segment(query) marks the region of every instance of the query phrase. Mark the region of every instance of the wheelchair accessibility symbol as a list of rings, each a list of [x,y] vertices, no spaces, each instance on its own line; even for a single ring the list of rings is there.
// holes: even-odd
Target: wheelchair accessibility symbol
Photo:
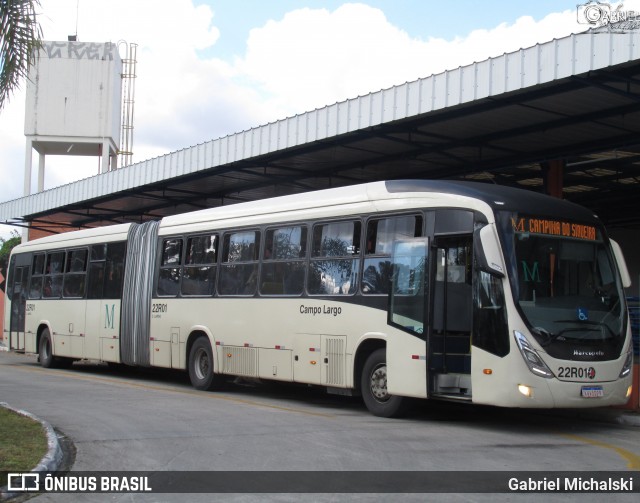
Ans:
[[[584,308],[578,308],[577,311],[577,315],[579,320],[582,321],[588,321],[588,310]]]

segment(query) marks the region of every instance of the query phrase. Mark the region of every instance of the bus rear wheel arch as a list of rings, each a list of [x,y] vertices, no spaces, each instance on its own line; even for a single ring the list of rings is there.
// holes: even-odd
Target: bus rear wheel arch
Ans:
[[[373,415],[390,418],[403,416],[407,412],[410,405],[410,398],[388,394],[387,385],[387,377],[386,348],[379,348],[369,354],[362,369],[360,385],[360,389],[363,400],[367,408]]]
[[[70,367],[74,360],[69,358],[63,358],[54,356],[53,351],[53,343],[49,328],[45,326],[42,330],[38,339],[38,355],[41,366],[45,368],[66,368]]]

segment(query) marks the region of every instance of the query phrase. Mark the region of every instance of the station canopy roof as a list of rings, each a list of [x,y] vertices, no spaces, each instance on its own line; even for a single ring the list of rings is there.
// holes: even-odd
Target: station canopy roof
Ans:
[[[609,227],[640,228],[640,32],[610,29],[573,35],[318,109],[29,196],[0,204],[0,221],[10,223],[30,222],[36,228],[53,224],[79,228],[133,221],[138,222],[193,210],[287,194],[385,179],[466,179],[543,191],[546,168],[550,163],[564,163],[563,197],[591,208]]]

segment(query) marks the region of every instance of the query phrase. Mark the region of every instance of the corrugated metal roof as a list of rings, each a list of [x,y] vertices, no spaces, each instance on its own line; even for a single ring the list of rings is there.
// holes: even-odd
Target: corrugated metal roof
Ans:
[[[189,204],[217,205],[237,191],[243,200],[274,195],[278,190],[263,188],[285,179],[291,183],[289,190],[302,191],[328,185],[314,183],[313,177],[328,177],[348,168],[349,172],[338,185],[378,178],[398,178],[419,170],[432,177],[459,176],[461,165],[481,170],[490,165],[503,166],[507,162],[534,162],[543,145],[546,157],[569,147],[575,155],[577,134],[586,148],[601,136],[610,143],[619,135],[619,126],[608,124],[606,117],[595,121],[606,107],[619,115],[617,108],[627,107],[631,99],[623,84],[580,81],[602,70],[640,61],[640,32],[610,33],[586,32],[541,44],[291,117],[29,196],[0,204],[0,221],[12,221],[59,211],[70,225],[93,225],[87,220],[67,216],[90,210],[92,201],[103,201],[101,220],[123,221],[139,213],[141,219],[191,209]],[[486,119],[461,122],[462,118],[487,111]],[[526,114],[519,105],[524,92],[529,92]],[[568,82],[564,95],[561,86],[549,93],[550,86],[561,81]],[[136,200],[126,198],[127,192],[136,191]],[[366,167],[367,174],[354,171],[356,166]],[[631,126],[624,131],[627,136],[636,134]],[[602,92],[609,98],[605,108],[601,99]],[[338,138],[349,138],[342,143],[332,143]],[[294,174],[305,171],[299,179]]]

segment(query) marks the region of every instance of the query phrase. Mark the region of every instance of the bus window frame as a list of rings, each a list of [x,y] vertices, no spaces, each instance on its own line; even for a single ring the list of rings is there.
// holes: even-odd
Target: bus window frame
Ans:
[[[65,248],[65,256],[62,291],[61,299],[82,299],[86,297],[86,289],[87,285],[86,278],[89,260],[89,247]],[[82,271],[71,271],[66,269],[71,269],[73,264],[71,262],[74,258],[75,253],[85,251]],[[72,280],[81,279],[80,287],[78,290],[79,295],[67,295],[66,292],[68,287],[67,280]],[[83,281],[81,277],[85,278]]]
[[[362,216],[353,216],[348,218],[341,218],[312,221],[310,227],[310,235],[305,287],[305,291],[308,296],[316,298],[321,297],[332,297],[339,298],[352,297],[360,293],[359,276],[362,270],[364,230],[365,226]],[[346,293],[329,293],[325,292],[315,293],[310,290],[310,280],[312,276],[312,270],[313,264],[334,261],[345,262],[349,261],[353,264],[351,270],[351,275],[355,281],[355,286]],[[321,241],[318,245],[318,250],[314,250],[316,228],[325,225],[339,224],[342,223],[353,223],[354,227],[352,233],[351,248],[357,233],[358,237],[357,249],[349,254],[347,249],[347,255],[321,255],[322,247]],[[358,233],[355,227],[356,223],[359,226]]]
[[[184,236],[185,242],[183,263],[181,264],[180,285],[178,297],[183,298],[207,298],[216,296],[217,279],[219,272],[219,261],[221,241],[221,233],[213,230],[208,232],[200,232]],[[215,237],[214,260],[211,262],[188,262],[189,247],[191,242],[195,239],[202,238],[210,238]],[[193,270],[201,270],[207,268],[209,274],[213,273],[213,278],[210,277],[210,292],[206,293],[184,293],[185,278],[187,280],[187,272]],[[201,279],[197,279],[197,284],[201,283]]]
[[[52,250],[46,250],[45,269],[43,282],[42,299],[62,299],[64,275],[64,269],[66,261],[66,249],[56,249]],[[58,254],[62,254],[62,258],[60,267],[60,271],[55,272],[51,272],[52,257]],[[46,294],[47,288],[51,288],[54,286],[59,289],[57,295],[53,295],[53,290],[50,290],[50,294]],[[60,279],[60,286],[56,286],[54,281]]]
[[[160,236],[158,246],[159,247],[157,272],[155,275],[155,286],[154,291],[157,298],[176,298],[180,297],[182,278],[182,267],[184,263],[185,245],[185,235],[173,235],[171,236]],[[163,271],[171,271],[178,270],[178,279],[174,290],[170,293],[160,293],[160,284],[163,279],[162,277]],[[177,264],[173,263],[165,263],[165,246],[168,241],[178,241],[180,244],[180,250]]]
[[[43,298],[44,274],[45,267],[46,261],[46,252],[37,252],[32,254],[31,267],[32,267],[28,293],[27,298],[31,300],[38,300]],[[34,279],[38,280],[40,284],[38,288],[38,295],[32,295],[32,292]],[[42,266],[39,272],[35,272],[36,264],[36,260],[42,256]]]
[[[258,294],[262,297],[300,297],[305,294],[307,285],[307,273],[309,261],[310,243],[310,225],[301,222],[295,223],[284,222],[283,224],[265,227],[263,231],[264,236],[259,261],[260,264],[258,288]],[[270,233],[289,228],[299,228],[301,231],[301,241],[302,245],[298,257],[280,258],[268,257],[266,256],[270,239]],[[288,275],[283,274],[283,283],[282,292],[272,292],[264,291],[274,287],[269,284],[273,282],[265,281],[265,271],[273,265],[274,271],[278,265],[286,267],[293,267]],[[285,277],[301,273],[302,273],[302,284],[300,290],[293,293],[288,293],[284,285],[285,281]],[[272,244],[271,255],[273,252],[273,246]]]
[[[258,295],[258,281],[260,272],[261,256],[261,248],[263,239],[262,232],[262,228],[253,227],[245,227],[226,229],[221,232],[221,239],[220,244],[222,248],[222,253],[219,253],[219,268],[216,280],[216,286],[215,293],[217,297],[254,297]],[[254,237],[252,254],[253,258],[249,261],[242,257],[238,260],[229,261],[229,248],[231,244],[231,236],[238,234],[248,234],[253,233]],[[248,275],[244,274],[244,281],[237,282],[239,293],[222,293],[226,286],[222,283],[229,279],[227,275],[231,269],[238,266],[249,269],[248,265],[254,269]],[[248,288],[248,291],[239,291],[240,287]]]
[[[362,257],[362,261],[359,284],[359,290],[362,295],[368,297],[388,297],[391,290],[392,274],[392,270],[386,292],[367,292],[363,287],[363,283],[365,279],[365,273],[367,269],[367,262],[371,263],[376,260],[379,265],[381,259],[388,258],[389,265],[392,267],[392,259],[394,243],[399,240],[396,236],[391,241],[391,249],[389,253],[369,252],[369,227],[372,222],[377,222],[399,218],[409,218],[413,217],[415,221],[413,238],[425,237],[425,217],[424,212],[414,212],[390,213],[385,213],[370,215],[364,221],[364,238],[365,248]],[[420,233],[417,236],[416,232]]]

